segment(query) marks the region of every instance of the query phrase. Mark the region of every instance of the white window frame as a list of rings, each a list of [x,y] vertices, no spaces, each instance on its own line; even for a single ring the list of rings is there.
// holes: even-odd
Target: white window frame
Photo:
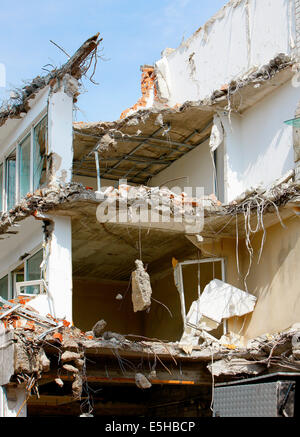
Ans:
[[[19,136],[17,140],[13,141],[5,153],[0,160],[0,163],[3,164],[2,187],[2,206],[0,209],[3,213],[7,211],[7,201],[6,178],[6,163],[7,159],[15,149],[16,151],[16,170],[15,179],[16,183],[15,190],[15,205],[20,201],[20,190],[19,169],[20,165],[19,158],[20,145],[26,138],[29,134],[31,136],[30,155],[30,192],[34,191],[33,190],[33,163],[34,129],[44,118],[48,116],[47,106],[35,119]]]
[[[40,295],[45,293],[45,285],[44,280],[40,279],[41,280],[26,281],[20,282],[16,282],[16,295],[19,296],[19,295],[23,296],[27,296],[32,297]],[[39,285],[40,292],[37,294],[27,293],[21,292],[21,287],[26,286],[33,286],[35,285]]]
[[[20,260],[12,265],[6,270],[3,271],[0,278],[1,279],[8,275],[8,300],[11,299],[15,298],[17,295],[16,286],[17,282],[16,284],[14,280],[14,275],[16,269],[23,263],[24,263],[24,278],[26,278],[27,269],[27,265],[26,261],[33,256],[38,252],[43,249],[43,248],[42,244],[40,244],[37,246],[29,252],[28,256],[26,256],[21,262]],[[42,280],[44,285],[44,289],[46,290],[46,285],[43,279],[40,280]],[[31,294],[30,294],[30,296],[36,296]],[[26,282],[30,282],[28,281],[23,281]]]
[[[226,258],[220,257],[222,258],[208,258],[196,260],[189,260],[181,262],[178,263],[179,269],[179,275],[180,287],[182,291],[180,297],[182,314],[184,314],[184,324],[186,324],[186,318],[187,314],[186,312],[185,297],[184,288],[183,273],[182,266],[199,264],[210,263],[221,262],[221,271],[222,281],[226,283]],[[223,320],[223,334],[226,335],[228,331],[228,327],[227,320]]]

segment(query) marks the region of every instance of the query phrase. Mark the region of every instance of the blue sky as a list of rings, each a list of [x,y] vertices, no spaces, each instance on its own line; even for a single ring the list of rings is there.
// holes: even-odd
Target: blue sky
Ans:
[[[177,48],[184,37],[186,39],[226,3],[227,0],[66,0],[60,1],[17,0],[1,2],[0,25],[0,62],[6,66],[7,89],[0,88],[0,100],[9,95],[8,90],[22,85],[22,81],[43,73],[42,67],[48,63],[58,66],[66,62],[67,57],[48,40],[52,39],[72,55],[85,40],[97,32],[103,37],[103,54],[105,61],[99,61],[94,79],[100,84],[95,86],[84,80],[85,91],[79,97],[76,117],[78,121],[94,121],[103,120],[108,121],[118,119],[122,111],[136,102],[140,96],[140,65],[153,63],[160,58],[161,51],[167,47]]]

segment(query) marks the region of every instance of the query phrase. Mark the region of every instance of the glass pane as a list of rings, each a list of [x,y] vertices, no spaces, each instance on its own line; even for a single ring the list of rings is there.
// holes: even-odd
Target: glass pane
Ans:
[[[40,294],[40,285],[35,285],[25,286],[25,285],[20,287],[20,293],[25,294],[35,295]]]
[[[30,190],[30,155],[31,137],[29,134],[24,141],[20,144],[20,199],[23,199],[27,194]]]
[[[16,151],[15,151],[7,158],[6,163],[6,182],[7,204],[7,208],[8,210],[12,208],[15,204],[16,181],[15,173],[16,167]]]
[[[41,279],[41,271],[40,266],[43,260],[43,250],[41,250],[27,260],[27,264],[26,281],[32,281]],[[40,286],[38,285],[33,285],[31,286],[27,286],[21,287],[20,293],[32,294],[39,294],[40,292]]]
[[[0,280],[0,296],[5,299],[8,299],[8,275],[7,275],[1,279]],[[1,302],[0,305],[1,307]]]
[[[41,250],[27,260],[27,264],[26,281],[30,281],[37,280],[41,279],[41,271],[40,266],[43,260],[43,250]]]
[[[47,116],[42,119],[34,129],[33,164],[33,187],[34,191],[45,183],[46,175],[46,162],[45,158],[47,151]]]
[[[2,199],[3,185],[3,166],[1,163],[0,168],[0,211],[2,211],[2,203],[3,197]]]
[[[16,282],[23,282],[24,280],[24,273],[16,273],[15,278]]]

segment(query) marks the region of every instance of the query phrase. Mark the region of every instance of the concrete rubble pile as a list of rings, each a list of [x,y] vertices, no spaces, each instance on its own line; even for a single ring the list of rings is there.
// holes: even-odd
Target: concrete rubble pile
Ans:
[[[13,332],[13,337],[10,344],[14,346],[14,364],[13,366],[15,379],[19,384],[26,382],[26,390],[30,393],[34,393],[38,396],[38,381],[44,373],[50,372],[51,363],[44,350],[45,345],[52,344],[60,350],[59,364],[62,372],[64,370],[72,374],[73,379],[72,388],[74,397],[78,400],[81,396],[82,388],[82,371],[84,364],[84,356],[83,351],[79,349],[77,340],[81,338],[86,338],[86,334],[71,325],[69,321],[56,319],[49,314],[45,317],[38,313],[34,308],[30,307],[31,298],[20,297],[7,301],[4,299],[0,298],[0,320],[4,334]],[[56,383],[61,386],[63,385],[61,379],[57,378]]]

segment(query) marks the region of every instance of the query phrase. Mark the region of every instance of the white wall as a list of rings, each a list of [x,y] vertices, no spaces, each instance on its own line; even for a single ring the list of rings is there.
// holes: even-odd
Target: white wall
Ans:
[[[205,196],[214,193],[213,172],[213,166],[211,156],[209,150],[209,145],[207,140],[195,149],[191,151],[176,161],[167,168],[151,179],[149,185],[152,186],[158,186],[162,185],[167,186],[170,188],[175,187],[181,187],[182,191],[186,187],[204,187]],[[166,183],[168,180],[173,179],[180,178],[185,176],[189,177],[178,180]]]
[[[247,189],[253,187],[255,188],[261,184],[265,187],[271,184],[290,170],[294,168],[293,135],[293,128],[283,122],[294,117],[294,113],[300,98],[300,89],[292,87],[291,83],[286,83],[266,98],[247,111],[241,116],[231,114],[231,125],[226,114],[221,117],[225,130],[225,192],[227,192],[227,201],[231,201]]]
[[[51,182],[56,183],[69,183],[72,179],[73,149],[73,96],[65,93],[63,87],[60,90],[51,94],[49,99],[48,112],[48,126],[49,152],[52,153],[54,177]]]
[[[15,268],[23,262],[18,259],[26,253],[30,253],[43,243],[43,233],[42,228],[43,222],[30,217],[18,223],[19,227],[11,228],[19,233],[15,235],[1,235],[0,246],[0,279],[11,270]]]
[[[171,107],[189,100],[194,101],[210,96],[214,90],[219,89],[222,85],[230,83],[232,79],[240,77],[249,71],[250,67],[266,64],[279,53],[291,54],[294,48],[295,24],[294,0],[233,0],[222,9],[208,22],[173,52],[167,51],[166,55],[156,64],[160,94]]]

